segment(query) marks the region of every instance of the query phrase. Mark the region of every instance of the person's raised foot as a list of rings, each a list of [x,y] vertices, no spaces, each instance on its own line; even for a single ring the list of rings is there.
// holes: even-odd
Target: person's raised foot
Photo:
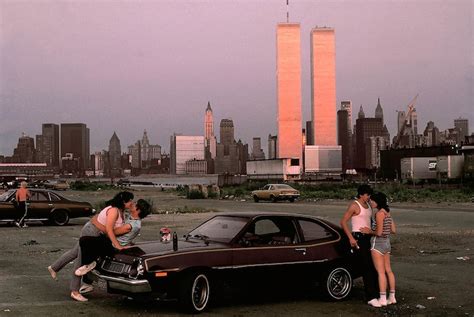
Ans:
[[[86,274],[95,268],[96,264],[96,262],[94,261],[89,264],[85,265],[84,265],[80,267],[75,271],[75,275],[78,276],[82,276]]]
[[[81,302],[85,302],[89,300],[86,298],[78,292],[71,292],[71,298],[75,300]]]
[[[54,271],[51,266],[48,266],[47,268],[51,276],[54,280],[57,280],[57,272]]]

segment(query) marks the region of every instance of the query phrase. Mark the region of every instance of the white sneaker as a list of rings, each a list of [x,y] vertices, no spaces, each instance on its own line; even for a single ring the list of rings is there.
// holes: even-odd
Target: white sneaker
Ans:
[[[91,292],[95,289],[94,288],[92,285],[84,283],[80,288],[79,291],[80,294],[86,294]]]
[[[389,298],[387,301],[387,305],[396,304],[397,302],[395,298]]]
[[[21,228],[22,227],[19,222],[15,222],[15,225],[19,228]]]
[[[378,308],[383,306],[380,304],[378,299],[375,298],[373,299],[369,301],[368,300],[368,305],[373,306],[371,307],[375,307]]]
[[[378,300],[380,305],[383,306],[387,306],[387,300],[384,298],[379,298]]]
[[[85,265],[84,265],[80,267],[75,271],[75,275],[78,276],[82,276],[86,274],[95,268],[96,264],[96,262],[94,261],[89,264]]]

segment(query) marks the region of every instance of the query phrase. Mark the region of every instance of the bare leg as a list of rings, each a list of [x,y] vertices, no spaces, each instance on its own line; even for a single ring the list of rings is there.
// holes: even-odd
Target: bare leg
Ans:
[[[373,261],[378,274],[378,278],[379,286],[380,293],[385,293],[387,288],[387,281],[385,273],[384,258],[384,256],[380,253],[376,251],[372,250],[371,252]]]

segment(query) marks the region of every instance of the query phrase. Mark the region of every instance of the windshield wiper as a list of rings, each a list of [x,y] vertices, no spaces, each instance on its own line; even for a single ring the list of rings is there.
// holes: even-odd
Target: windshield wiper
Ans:
[[[208,240],[209,238],[208,236],[199,234],[196,234],[192,237],[203,240]]]

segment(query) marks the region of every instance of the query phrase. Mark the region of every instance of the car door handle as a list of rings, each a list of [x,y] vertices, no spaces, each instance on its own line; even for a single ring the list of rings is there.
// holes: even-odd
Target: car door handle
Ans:
[[[307,254],[306,253],[306,248],[296,248],[295,251],[302,252],[303,255]]]

